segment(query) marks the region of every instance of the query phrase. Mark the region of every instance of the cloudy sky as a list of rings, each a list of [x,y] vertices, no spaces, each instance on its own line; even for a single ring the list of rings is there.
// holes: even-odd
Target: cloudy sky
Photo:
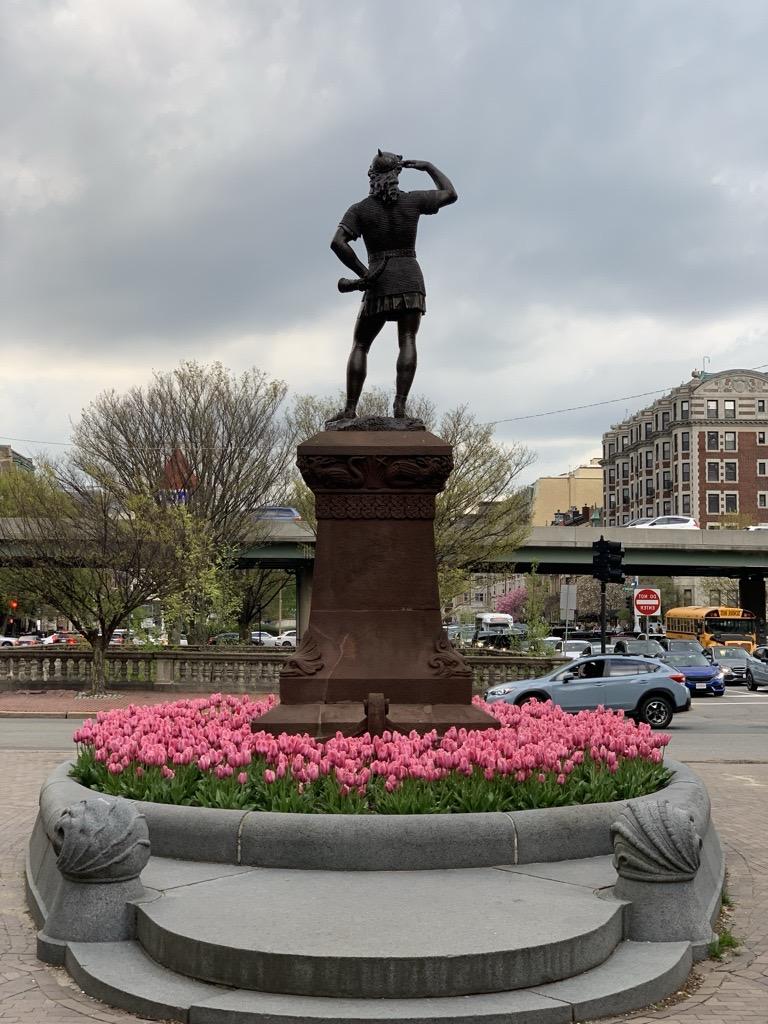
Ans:
[[[0,215],[0,430],[24,453],[67,439],[81,408],[102,389],[139,384],[183,358],[218,359],[234,370],[256,364],[300,392],[331,393],[341,384],[358,299],[335,291],[341,268],[327,245],[342,212],[367,192],[366,168],[376,147],[432,161],[455,181],[460,202],[421,222],[418,248],[430,306],[419,337],[418,389],[444,409],[465,401],[484,420],[499,420],[498,437],[525,442],[539,454],[533,475],[564,471],[594,454],[605,426],[651,400],[627,397],[676,385],[707,357],[711,370],[768,363],[767,217],[768,163],[765,99],[768,89],[768,7],[763,0],[345,0],[5,0],[0,7]],[[369,381],[389,386],[396,358],[393,325],[373,346]],[[525,419],[541,412],[623,398],[579,412]],[[430,187],[425,175],[407,170],[403,188]]]

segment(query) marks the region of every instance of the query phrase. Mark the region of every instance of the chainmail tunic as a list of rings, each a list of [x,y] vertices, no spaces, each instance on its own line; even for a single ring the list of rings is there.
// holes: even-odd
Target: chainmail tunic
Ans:
[[[413,309],[426,312],[424,279],[416,257],[415,247],[419,215],[433,215],[439,211],[438,191],[434,190],[400,192],[396,202],[386,203],[372,195],[350,207],[343,217],[340,223],[353,240],[362,237],[367,249],[370,270],[375,271],[386,258],[386,265],[382,273],[364,293],[360,315],[384,314],[390,319],[397,319],[398,312]]]

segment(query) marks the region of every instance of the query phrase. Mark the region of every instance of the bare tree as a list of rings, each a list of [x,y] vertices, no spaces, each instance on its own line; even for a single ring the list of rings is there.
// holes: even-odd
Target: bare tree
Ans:
[[[86,475],[69,458],[57,464],[41,463],[36,474],[13,472],[2,481],[7,504],[13,509],[17,552],[0,570],[0,588],[15,588],[34,594],[68,619],[93,650],[92,692],[105,692],[105,654],[114,632],[134,610],[154,598],[162,598],[178,590],[183,580],[183,551],[187,543],[184,514],[178,507],[161,505],[150,496],[129,492],[103,478],[97,481]]]
[[[114,478],[125,490],[156,496],[167,503],[182,502],[219,555],[225,550],[235,552],[245,536],[252,543],[268,539],[269,522],[256,516],[259,506],[284,503],[290,484],[295,445],[291,426],[281,414],[287,387],[253,368],[236,377],[219,363],[206,366],[188,360],[171,372],[156,373],[149,386],[131,388],[127,393],[104,392],[87,407],[73,432],[75,463],[89,476]],[[190,628],[201,633],[205,624],[204,610],[200,609]],[[247,617],[249,604],[245,599],[238,615],[241,622]],[[247,580],[242,582],[244,598],[249,592]]]
[[[454,447],[454,467],[445,489],[436,501],[435,539],[441,600],[444,604],[467,587],[473,565],[486,563],[504,551],[517,548],[527,534],[530,515],[530,502],[527,491],[516,485],[517,476],[534,460],[534,454],[518,443],[507,445],[495,440],[493,425],[480,424],[464,405],[449,411],[438,420],[433,403],[424,398],[409,399],[409,414],[423,419],[427,427]],[[322,430],[325,422],[339,407],[338,395],[321,399],[304,394],[295,400],[289,416],[295,437],[302,439]],[[294,478],[293,502],[311,528],[315,529],[314,498],[297,473]],[[384,390],[374,388],[364,394],[359,411],[360,416],[389,414],[391,395]]]

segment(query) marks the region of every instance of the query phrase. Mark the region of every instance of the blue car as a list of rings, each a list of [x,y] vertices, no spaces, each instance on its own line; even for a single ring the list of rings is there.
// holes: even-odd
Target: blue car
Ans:
[[[685,683],[692,695],[700,696],[707,695],[722,697],[725,692],[724,672],[719,664],[710,662],[704,655],[694,652],[667,652],[661,660],[667,665],[685,676]]]

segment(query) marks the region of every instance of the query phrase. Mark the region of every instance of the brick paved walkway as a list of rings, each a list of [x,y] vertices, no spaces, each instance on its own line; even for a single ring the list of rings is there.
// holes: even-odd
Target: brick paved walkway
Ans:
[[[153,691],[128,691],[102,698],[78,698],[73,690],[52,690],[42,693],[30,689],[7,692],[0,692],[0,717],[66,717],[82,718],[100,711],[116,708],[126,707],[131,704],[144,705],[154,705],[166,702],[184,699],[199,699],[205,697],[207,693],[195,692],[176,692],[168,693]],[[254,693],[254,697],[262,697]]]
[[[681,1003],[651,1012],[643,1011],[612,1019],[642,1024],[663,1021],[667,1024],[768,1024],[768,764],[732,765],[696,765],[711,791],[717,825],[727,851],[730,877],[729,889],[735,905],[730,929],[745,942],[741,950],[731,961],[720,964],[708,962],[698,967],[699,988]],[[63,970],[42,965],[35,957],[35,929],[26,910],[23,887],[24,849],[36,815],[39,786],[53,767],[63,759],[57,752],[0,751],[0,777],[3,781],[0,802],[0,1023],[5,1024],[75,1024],[92,1020],[113,1024],[145,1020],[107,1007],[83,995]]]

